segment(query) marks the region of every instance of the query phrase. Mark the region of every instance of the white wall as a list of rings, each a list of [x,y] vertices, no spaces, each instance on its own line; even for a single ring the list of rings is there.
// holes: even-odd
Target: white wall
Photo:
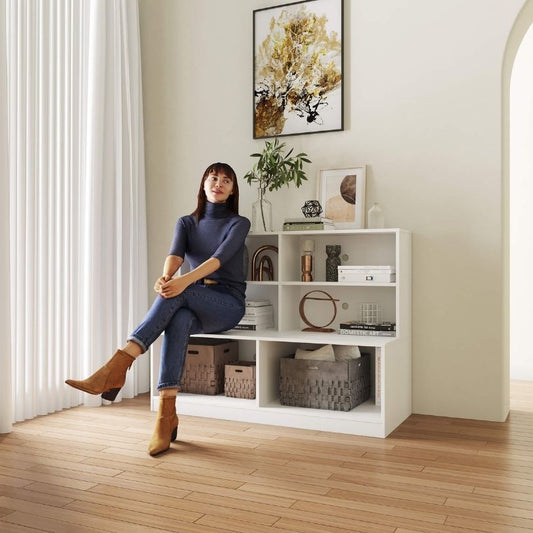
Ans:
[[[304,200],[315,196],[317,170],[363,163],[368,165],[367,202],[379,201],[385,210],[387,225],[413,231],[413,411],[418,413],[499,420],[506,416],[505,362],[502,353],[503,292],[502,233],[502,65],[507,38],[524,0],[345,0],[345,131],[284,138],[294,149],[306,151],[313,160],[305,187],[270,194],[278,228],[284,215],[297,215]],[[252,140],[252,9],[282,4],[274,0],[157,0],[140,0],[149,234],[150,276],[154,280],[160,273],[176,217],[193,209],[199,180],[205,167],[214,160],[228,161],[241,177],[253,162],[248,156],[264,143]],[[256,191],[241,183],[241,211],[249,217]]]
[[[529,350],[533,317],[533,277],[532,273],[533,257],[533,70],[533,25],[526,34],[516,56],[511,78],[510,97],[510,253],[511,276],[510,327],[510,348],[511,356],[510,375],[512,379],[525,380],[533,380],[533,353]]]

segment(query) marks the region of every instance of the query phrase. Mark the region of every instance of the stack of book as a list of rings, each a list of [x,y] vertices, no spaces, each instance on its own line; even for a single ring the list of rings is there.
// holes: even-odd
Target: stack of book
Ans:
[[[349,321],[345,322],[341,322],[339,328],[339,333],[341,334],[365,336],[381,336],[396,337],[396,324],[390,322],[372,323],[368,323],[360,321]]]
[[[234,329],[241,330],[250,330],[252,331],[273,328],[274,326],[274,318],[273,307],[269,300],[246,300],[245,314],[239,323],[235,327]]]
[[[335,226],[332,220],[328,218],[317,216],[319,217],[310,217],[286,218],[283,224],[283,231],[312,231],[330,229],[335,229]]]

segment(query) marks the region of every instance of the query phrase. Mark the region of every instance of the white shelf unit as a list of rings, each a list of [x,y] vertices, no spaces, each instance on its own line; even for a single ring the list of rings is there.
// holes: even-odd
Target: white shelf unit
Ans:
[[[247,299],[268,299],[274,304],[275,328],[261,331],[230,331],[214,335],[200,335],[207,338],[224,338],[239,341],[239,359],[256,361],[256,398],[252,400],[226,397],[222,394],[213,396],[179,393],[177,402],[178,414],[199,416],[377,437],[385,437],[411,414],[411,233],[405,230],[397,229],[361,230],[346,230],[261,233],[250,233],[246,241],[251,263],[255,251],[264,245],[277,246],[278,253],[268,250],[261,254],[270,256],[274,269],[274,280],[248,281]],[[358,345],[361,351],[371,353],[371,399],[347,412],[283,406],[279,401],[279,361],[281,357],[291,355],[301,343],[309,344]],[[336,317],[329,327],[337,329],[341,321],[359,319],[361,303],[378,303],[382,306],[383,319],[396,323],[396,337],[361,336],[301,331],[306,325],[299,316],[299,302],[304,295],[313,290],[323,291],[338,300]],[[326,244],[341,244],[342,265],[393,265],[396,269],[396,283],[342,283],[325,281]],[[328,301],[319,302],[307,301],[305,309],[306,317],[316,325],[324,325],[333,317],[333,304]],[[300,259],[303,242],[309,239],[314,240],[313,282],[301,282]],[[156,411],[158,402],[157,383],[161,338],[151,348],[151,408]],[[248,278],[253,270],[250,263]]]

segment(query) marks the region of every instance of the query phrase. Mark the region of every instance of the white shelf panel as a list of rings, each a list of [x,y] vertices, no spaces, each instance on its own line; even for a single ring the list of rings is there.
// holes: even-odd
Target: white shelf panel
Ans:
[[[208,396],[178,393],[177,402],[178,415],[194,416],[223,419],[280,426],[369,436],[374,437],[385,437],[383,430],[383,418],[380,408],[371,401],[366,402],[347,412],[341,411],[284,406],[275,401],[259,408],[254,400],[249,400],[234,398],[229,398],[222,395]],[[158,402],[158,396],[152,396],[152,410],[157,410]]]
[[[309,230],[303,231],[286,231],[264,232],[250,232],[249,237],[266,237],[274,235],[316,235],[336,235],[377,234],[393,234],[404,231],[398,228],[383,228],[379,229],[331,229],[316,231]]]
[[[234,340],[244,340],[275,341],[297,343],[335,344],[344,345],[350,345],[357,344],[362,346],[377,347],[382,347],[396,341],[400,337],[384,337],[352,335],[332,333],[314,332],[307,332],[298,330],[284,331],[269,330],[253,331],[233,331],[224,332],[217,334],[200,334],[194,336],[206,338],[228,338]]]
[[[184,393],[178,392],[179,400],[179,405],[189,404],[200,405],[208,405],[212,407],[218,406],[227,408],[228,407],[242,409],[257,409],[257,399],[249,399],[228,397],[223,394],[215,395],[207,395]]]
[[[282,407],[262,407],[260,420],[256,421],[260,423],[296,428],[331,432],[382,438],[386,437],[382,416],[374,416],[370,413],[358,412],[356,407],[353,411],[347,413],[335,411],[281,406]]]
[[[278,402],[270,402],[261,406],[261,411],[266,408],[269,409],[281,409],[286,414],[324,418],[329,418],[332,416],[339,419],[355,421],[366,421],[380,423],[382,418],[380,407],[375,405],[374,400],[369,400],[348,411],[338,411],[323,409],[305,408],[288,406],[282,405]],[[223,394],[215,395],[204,395],[178,392],[178,405],[182,413],[185,414],[184,408],[190,404],[195,406],[206,405],[213,407],[235,408],[253,410],[258,409],[257,399],[248,399],[228,397]],[[152,401],[157,403],[159,396],[154,394]]]
[[[291,281],[287,281],[283,282],[279,282],[279,285],[284,286],[305,286],[310,288],[319,286],[324,287],[381,287],[396,288],[396,283],[394,282],[383,283],[367,282],[337,282],[315,281],[311,282]]]
[[[292,281],[285,281],[281,282],[275,281],[253,281],[247,280],[247,285],[256,287],[279,286],[299,286],[310,287],[310,288],[318,286],[331,287],[381,287],[396,288],[397,284],[394,282],[381,283],[371,282],[330,282],[317,280],[312,282]]]
[[[380,406],[376,406],[373,400],[369,400],[349,411],[336,411],[324,409],[320,409],[296,407],[282,405],[278,402],[271,402],[263,406],[262,409],[281,409],[284,414],[291,414],[295,416],[326,418],[333,417],[340,420],[377,423],[381,423],[382,419]]]

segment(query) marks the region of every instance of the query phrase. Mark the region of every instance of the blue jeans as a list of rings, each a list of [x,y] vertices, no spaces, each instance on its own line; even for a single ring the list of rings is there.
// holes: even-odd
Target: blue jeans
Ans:
[[[195,284],[189,286],[184,292],[173,298],[166,299],[158,296],[142,322],[128,338],[128,341],[134,341],[145,351],[165,331],[162,348],[159,375],[158,390],[178,387],[181,380],[190,335],[200,333],[216,333],[233,328],[243,316],[245,311],[244,300],[233,293],[233,289],[219,285],[201,285]]]

